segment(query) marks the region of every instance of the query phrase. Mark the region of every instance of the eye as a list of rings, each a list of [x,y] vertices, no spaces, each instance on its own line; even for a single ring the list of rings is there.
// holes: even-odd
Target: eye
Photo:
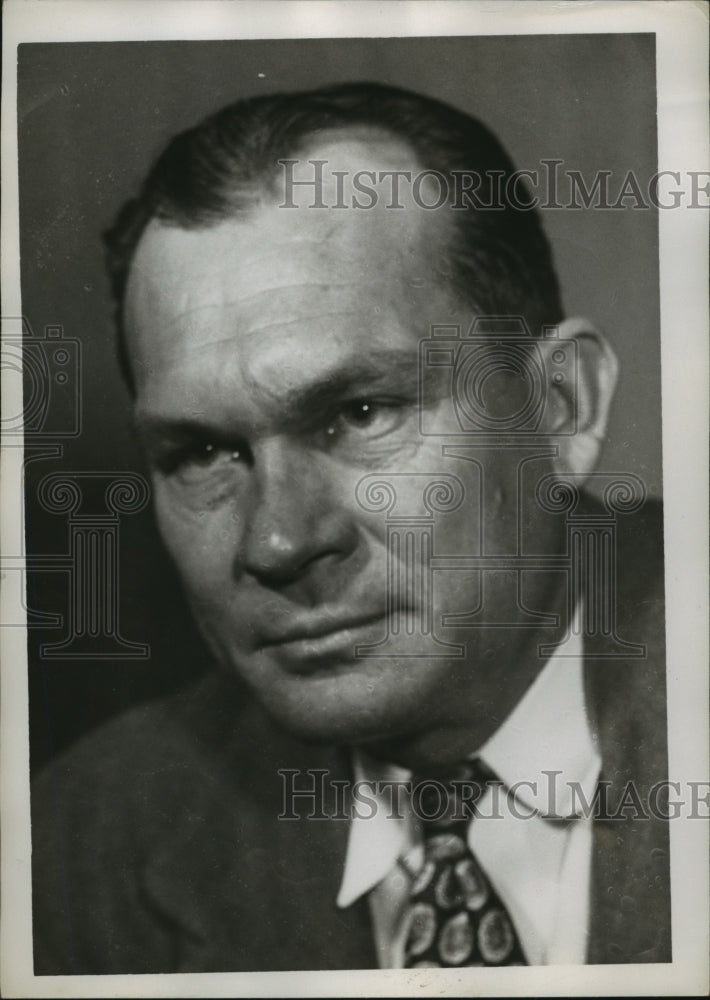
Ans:
[[[190,448],[187,454],[182,457],[182,462],[190,461],[198,465],[208,465],[220,459],[228,458],[231,461],[240,461],[242,457],[240,450],[236,449],[230,452],[226,449],[211,442],[205,442]]]
[[[215,445],[211,443],[204,443],[187,447],[178,452],[176,456],[176,466],[188,464],[203,465],[208,465],[215,459],[217,452]]]
[[[359,427],[366,426],[371,423],[380,415],[378,405],[366,400],[359,400],[344,406],[341,416],[344,422],[348,422]]]
[[[390,400],[376,400],[364,398],[351,401],[342,405],[327,427],[327,434],[331,439],[354,438],[369,440],[385,436],[398,428],[406,418],[407,410],[405,402]]]
[[[157,456],[156,464],[162,473],[175,479],[186,485],[198,483],[215,474],[248,460],[246,449],[226,445],[213,441],[205,440],[186,443],[167,449]]]

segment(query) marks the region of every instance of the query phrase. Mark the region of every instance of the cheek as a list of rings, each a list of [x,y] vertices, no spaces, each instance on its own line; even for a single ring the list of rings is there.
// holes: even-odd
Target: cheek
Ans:
[[[168,490],[157,482],[154,486],[155,516],[162,539],[169,554],[188,593],[193,596],[205,595],[216,590],[222,590],[232,574],[239,530],[227,508],[197,511],[187,509],[175,503]]]

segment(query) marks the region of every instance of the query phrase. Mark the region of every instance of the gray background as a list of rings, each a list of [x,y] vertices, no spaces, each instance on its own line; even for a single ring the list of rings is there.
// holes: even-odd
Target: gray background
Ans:
[[[65,443],[64,460],[32,462],[27,477],[29,551],[58,552],[65,548],[66,522],[41,511],[35,501],[36,484],[45,473],[61,470],[114,470],[143,468],[130,431],[128,398],[117,374],[111,310],[99,236],[170,136],[227,102],[254,94],[308,88],[331,82],[367,79],[413,88],[452,103],[482,119],[498,134],[519,168],[539,169],[542,158],[559,158],[590,182],[597,170],[612,170],[611,191],[616,191],[627,172],[633,169],[644,188],[656,168],[656,105],[653,35],[507,36],[507,37],[45,44],[20,46],[18,101],[23,312],[36,334],[47,324],[61,324],[66,336],[81,340],[84,365],[82,435]],[[608,334],[619,356],[622,374],[600,470],[636,472],[655,496],[661,493],[661,430],[657,212],[656,211],[547,211],[543,220],[553,246],[567,313],[588,315]],[[203,658],[147,512],[122,523],[122,631],[126,638],[150,642],[153,653],[146,663],[39,663],[36,643],[60,637],[30,631],[31,730],[36,764],[109,714],[142,697],[161,692],[199,669]],[[29,603],[45,610],[60,611],[67,601],[61,574],[32,574]]]

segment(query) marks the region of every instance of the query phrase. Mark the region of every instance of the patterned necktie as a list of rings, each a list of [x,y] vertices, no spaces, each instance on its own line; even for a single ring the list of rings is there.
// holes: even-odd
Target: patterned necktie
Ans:
[[[523,965],[527,963],[511,919],[505,907],[471,853],[467,843],[467,832],[475,803],[482,795],[488,782],[498,780],[480,761],[464,765],[445,781],[419,778],[412,779],[415,809],[423,824],[424,844],[424,865],[410,886],[410,902],[405,940],[405,968]]]

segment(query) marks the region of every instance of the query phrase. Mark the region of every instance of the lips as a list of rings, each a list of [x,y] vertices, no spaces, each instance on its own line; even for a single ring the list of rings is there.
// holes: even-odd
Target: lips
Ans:
[[[292,621],[285,627],[268,629],[268,636],[262,644],[261,649],[276,659],[287,672],[297,674],[310,674],[324,669],[329,672],[342,668],[348,669],[361,659],[354,654],[357,646],[378,642],[385,636],[385,615],[382,610],[353,616],[315,616]]]
[[[339,633],[359,629],[383,618],[383,612],[379,610],[365,613],[356,616],[322,615],[293,620],[293,616],[281,626],[277,624],[265,624],[261,631],[264,646],[279,646],[297,642],[323,639]]]

